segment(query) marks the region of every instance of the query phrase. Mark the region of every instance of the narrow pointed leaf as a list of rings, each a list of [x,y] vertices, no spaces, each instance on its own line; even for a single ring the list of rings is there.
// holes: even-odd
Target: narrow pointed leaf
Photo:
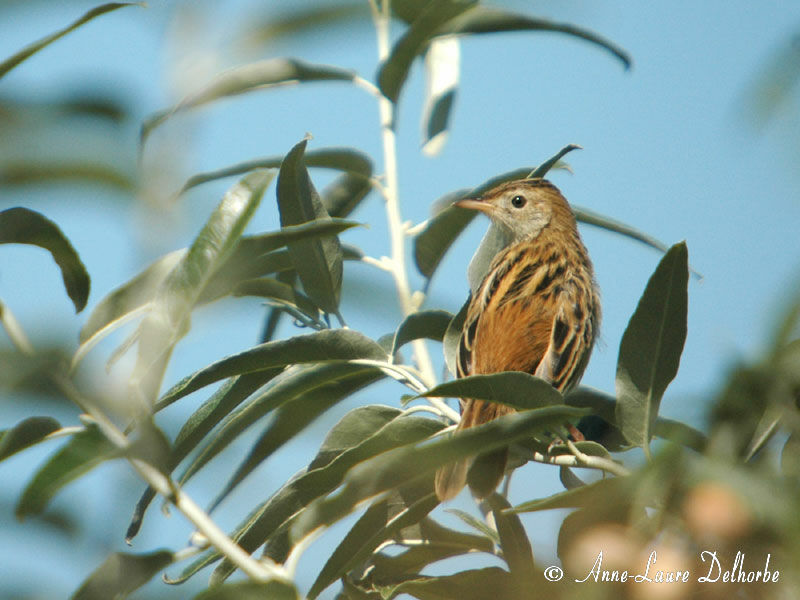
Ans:
[[[274,416],[257,440],[244,460],[238,467],[212,503],[212,510],[259,465],[330,408],[347,397],[384,376],[380,370],[374,367],[366,367],[345,363],[312,366],[300,372],[288,384],[275,386],[249,407],[260,405],[263,409],[272,408],[275,412]],[[250,424],[253,420],[252,411],[243,411],[243,419]],[[225,437],[224,432],[220,432],[215,441]]]
[[[233,538],[246,550],[251,552],[275,535],[289,527],[314,500],[336,489],[353,466],[389,450],[424,440],[442,429],[444,424],[432,419],[413,416],[406,416],[382,406],[368,406],[355,409],[349,413],[334,427],[317,456],[306,471],[291,480],[248,518],[236,531]],[[216,569],[216,577],[226,578],[235,568],[227,559]]]
[[[260,387],[279,373],[281,369],[272,369],[247,374],[233,378],[223,386],[194,412],[184,424],[175,439],[171,453],[169,470],[176,468],[199,444],[204,437],[230,413]],[[138,501],[126,534],[126,541],[130,542],[138,533],[145,513],[155,496],[155,491],[149,486]]]
[[[7,430],[0,431],[0,461],[1,461],[24,449],[43,441],[48,435],[56,431],[60,428],[60,424],[54,419],[50,417],[31,417],[22,421],[12,428]]]
[[[557,166],[559,162],[565,155],[574,150],[583,148],[579,145],[575,144],[568,144],[553,156],[535,168],[528,176],[528,178],[544,178],[550,170]]]
[[[530,595],[530,588],[523,588],[509,572],[497,566],[472,570],[464,570],[452,575],[438,577],[420,576],[395,585],[381,586],[381,597],[388,600],[409,595],[420,600],[448,600],[454,598],[461,600],[485,600],[489,598],[524,598]]]
[[[337,315],[342,281],[342,252],[338,237],[328,236],[312,240],[306,240],[289,244],[289,250],[295,268],[306,292],[313,302],[325,311]],[[278,189],[277,194],[282,226],[298,225],[317,219],[326,219],[330,217],[312,183],[304,162],[304,154],[307,140],[303,140],[292,149],[282,162],[278,178]]]
[[[422,444],[410,445],[387,452],[355,468],[347,477],[341,490],[327,499],[318,501],[308,508],[293,529],[294,539],[300,539],[320,526],[333,523],[351,512],[357,504],[384,491],[424,477],[432,476],[434,470],[448,463],[479,453],[484,453],[503,447],[572,418],[585,414],[584,410],[563,406],[552,406],[503,416],[488,423],[462,431],[455,435]]]
[[[630,484],[623,478],[611,477],[594,482],[581,487],[558,493],[548,497],[523,503],[505,510],[506,512],[521,513],[555,509],[591,507],[616,502],[619,498],[631,495]]]
[[[446,512],[458,517],[462,522],[485,536],[495,544],[499,544],[500,540],[498,532],[491,528],[488,524],[483,521],[464,511],[457,509],[446,509]]]
[[[98,6],[88,11],[80,18],[68,26],[53,33],[27,46],[12,56],[0,63],[0,79],[14,68],[37,52],[91,20],[101,15],[126,6],[137,5],[142,7],[142,3],[126,3],[109,3]]]
[[[358,359],[385,360],[387,356],[384,350],[375,342],[357,331],[346,329],[337,329],[296,336],[259,345],[241,353],[227,357],[185,378],[166,392],[158,404],[157,409],[161,409],[182,397],[205,386],[229,377],[295,364]]]
[[[131,593],[145,584],[166,567],[173,562],[173,553],[163,550],[147,554],[114,553],[99,566],[71,597],[71,600],[104,600],[127,597]]]
[[[69,157],[54,159],[40,159],[36,161],[16,160],[6,162],[0,166],[0,183],[3,187],[60,183],[90,183],[115,189],[124,192],[130,193],[136,189],[135,175],[125,171],[116,166],[103,163],[101,158],[81,160]]]
[[[66,291],[75,306],[76,312],[80,312],[85,306],[90,292],[90,278],[75,249],[57,225],[39,213],[22,207],[15,207],[0,212],[0,243],[16,243],[33,245],[43,248],[49,252],[60,269]]]
[[[319,308],[306,296],[292,287],[273,278],[263,277],[258,279],[252,279],[243,281],[236,286],[233,291],[233,296],[254,296],[263,298],[287,305],[302,313],[314,322],[320,322]]]
[[[527,410],[563,404],[563,397],[553,386],[541,378],[522,372],[510,371],[485,375],[472,375],[440,384],[420,395],[426,397],[443,397],[468,398],[505,404],[521,410]]]
[[[565,403],[570,406],[590,408],[594,414],[581,420],[579,427],[583,433],[587,433],[583,428],[585,419],[601,419],[610,430],[605,435],[611,435],[615,441],[612,445],[607,444],[607,440],[598,440],[607,448],[612,451],[627,449],[630,447],[618,431],[616,410],[617,399],[613,396],[588,387],[579,387],[565,396]],[[707,437],[700,431],[684,423],[658,416],[653,427],[653,435],[680,444],[699,452],[703,452],[708,442]],[[619,436],[619,445],[615,442]]]
[[[316,598],[318,594],[332,584],[340,577],[368,559],[371,554],[383,541],[396,537],[403,528],[417,523],[438,505],[438,501],[432,492],[391,518],[387,509],[388,501],[382,501],[372,506],[351,530],[339,545],[326,563],[309,591],[308,598]]]
[[[317,167],[343,171],[363,180],[368,184],[372,173],[372,163],[367,155],[352,148],[323,148],[306,152],[304,158],[307,167]],[[202,173],[190,177],[179,192],[181,194],[202,184],[220,179],[243,174],[257,169],[270,168],[279,168],[285,156],[276,156],[248,161],[214,171]],[[343,217],[344,215],[335,213],[329,210],[333,216]]]
[[[430,310],[414,313],[406,318],[397,329],[394,336],[391,354],[392,356],[405,344],[413,340],[423,338],[438,341],[442,340],[453,317],[452,313],[442,310]]]
[[[394,46],[390,55],[380,68],[377,78],[379,87],[382,93],[394,103],[397,102],[400,92],[408,76],[409,70],[413,61],[422,51],[440,28],[446,23],[472,6],[475,2],[462,2],[450,0],[444,0],[440,2],[431,2],[418,16]]]
[[[268,582],[243,581],[212,587],[195,596],[193,600],[296,600],[300,597],[294,586],[286,582],[273,580]]]
[[[20,518],[41,513],[60,489],[106,460],[118,456],[117,450],[99,431],[96,427],[91,427],[72,436],[61,449],[48,459],[46,463],[38,469],[24,490],[16,508],[16,516]]]
[[[368,16],[368,11],[363,2],[342,2],[331,5],[312,5],[308,7],[298,7],[290,12],[277,14],[272,11],[260,18],[256,17],[254,23],[248,25],[242,36],[247,47],[269,43],[282,38],[293,37],[299,34],[310,33],[328,29],[338,24],[351,25],[355,19]]]
[[[107,326],[117,323],[127,315],[135,311],[154,299],[156,293],[160,285],[171,271],[186,254],[187,249],[181,249],[172,252],[156,260],[143,271],[121,286],[112,291],[95,306],[86,323],[81,330],[79,341],[83,344],[103,330],[108,333]]]
[[[486,538],[473,536],[488,543],[480,544],[480,547],[436,542],[429,542],[420,546],[412,546],[400,554],[391,556],[381,553],[374,554],[370,560],[372,568],[371,577],[376,585],[383,586],[409,579],[416,575],[429,565],[441,560],[477,551],[492,552],[493,548],[492,542]]]
[[[463,191],[452,194],[446,198],[447,206],[428,221],[426,226],[414,239],[414,257],[416,266],[422,275],[430,279],[447,251],[457,238],[472,221],[475,216],[474,212],[457,206],[451,206],[453,202],[465,196],[468,192]]]
[[[644,447],[648,447],[664,390],[677,373],[686,336],[688,301],[687,293],[688,277],[688,255],[685,242],[672,247],[661,260],[656,270],[652,275],[622,338],[617,365],[616,386],[618,401],[616,407],[617,425],[630,443]]]
[[[171,353],[175,345],[188,329],[190,316],[203,290],[213,275],[227,259],[237,244],[246,226],[259,204],[265,190],[274,176],[274,172],[258,171],[247,175],[227,193],[193,243],[187,253],[163,281],[151,310],[140,326],[137,359],[132,378],[136,391],[148,405],[154,402]]]
[[[526,31],[537,31],[561,33],[587,41],[609,52],[623,63],[626,69],[631,66],[631,60],[628,54],[617,45],[589,30],[566,23],[561,23],[484,6],[477,6],[448,22],[440,31],[441,35],[464,34],[479,34],[501,32]]]
[[[519,517],[514,513],[504,511],[510,507],[508,501],[499,494],[495,493],[488,500],[493,513],[500,540],[500,546],[503,552],[503,556],[514,578],[527,587],[535,585],[533,579],[535,568],[533,552],[528,536]]]
[[[141,141],[143,145],[153,130],[175,115],[221,99],[279,85],[318,81],[352,81],[355,76],[354,72],[332,66],[312,64],[295,59],[275,58],[233,68],[220,74],[213,81],[172,108],[157,112],[146,119],[141,129]]]

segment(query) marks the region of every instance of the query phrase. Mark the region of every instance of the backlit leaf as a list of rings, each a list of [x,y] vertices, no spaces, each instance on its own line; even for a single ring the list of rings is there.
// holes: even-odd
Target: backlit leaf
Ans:
[[[109,3],[98,6],[88,11],[80,18],[68,26],[53,33],[27,46],[1,63],[0,64],[0,78],[31,56],[62,37],[83,25],[87,22],[101,15],[126,6],[137,5],[142,7],[143,3],[126,3]]]
[[[209,84],[189,96],[173,107],[156,113],[147,118],[142,126],[141,139],[142,145],[154,129],[176,114],[196,108],[220,99],[275,86],[302,82],[323,81],[352,81],[355,75],[353,72],[336,67],[308,63],[296,59],[274,58],[233,68],[220,74]]]

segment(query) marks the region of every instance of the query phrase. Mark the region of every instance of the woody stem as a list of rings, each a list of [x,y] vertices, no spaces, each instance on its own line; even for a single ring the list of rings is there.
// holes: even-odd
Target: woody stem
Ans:
[[[387,97],[380,95],[378,99],[381,129],[385,176],[383,189],[390,240],[391,256],[391,273],[394,280],[403,317],[410,315],[417,310],[410,287],[406,268],[405,251],[406,234],[403,224],[399,202],[396,135],[394,129],[394,105]],[[390,56],[390,0],[371,0],[370,4],[376,30],[379,60],[382,64]],[[426,386],[434,386],[436,379],[431,359],[424,340],[414,340],[413,344],[414,358]]]

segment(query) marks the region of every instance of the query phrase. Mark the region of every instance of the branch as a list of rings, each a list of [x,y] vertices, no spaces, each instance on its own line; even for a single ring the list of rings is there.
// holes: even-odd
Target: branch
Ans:
[[[411,292],[406,268],[405,251],[406,233],[399,208],[397,155],[396,138],[394,127],[394,104],[382,94],[377,95],[378,100],[381,128],[385,175],[385,183],[383,187],[391,250],[391,273],[394,280],[401,309],[404,317],[416,312],[418,305]],[[379,59],[382,64],[390,56],[390,25],[389,0],[383,0],[378,7],[378,0],[371,0],[370,4],[376,31]],[[432,362],[424,340],[416,340],[412,343],[415,361],[425,382],[430,385],[434,385],[436,380]]]
[[[532,460],[544,464],[550,464],[559,466],[587,468],[604,471],[617,476],[625,476],[630,475],[630,471],[626,468],[615,461],[600,457],[592,456],[586,454],[580,451],[571,440],[567,440],[566,444],[572,454],[551,456],[537,452],[532,452]]]

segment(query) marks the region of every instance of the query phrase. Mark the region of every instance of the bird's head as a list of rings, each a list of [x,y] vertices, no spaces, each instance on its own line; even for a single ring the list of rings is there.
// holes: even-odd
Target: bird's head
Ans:
[[[514,242],[537,237],[547,227],[575,230],[574,216],[566,200],[557,188],[547,180],[537,178],[517,180],[501,184],[478,197],[466,198],[456,201],[455,205],[463,208],[481,211],[489,217],[495,225],[502,229],[510,241]]]

